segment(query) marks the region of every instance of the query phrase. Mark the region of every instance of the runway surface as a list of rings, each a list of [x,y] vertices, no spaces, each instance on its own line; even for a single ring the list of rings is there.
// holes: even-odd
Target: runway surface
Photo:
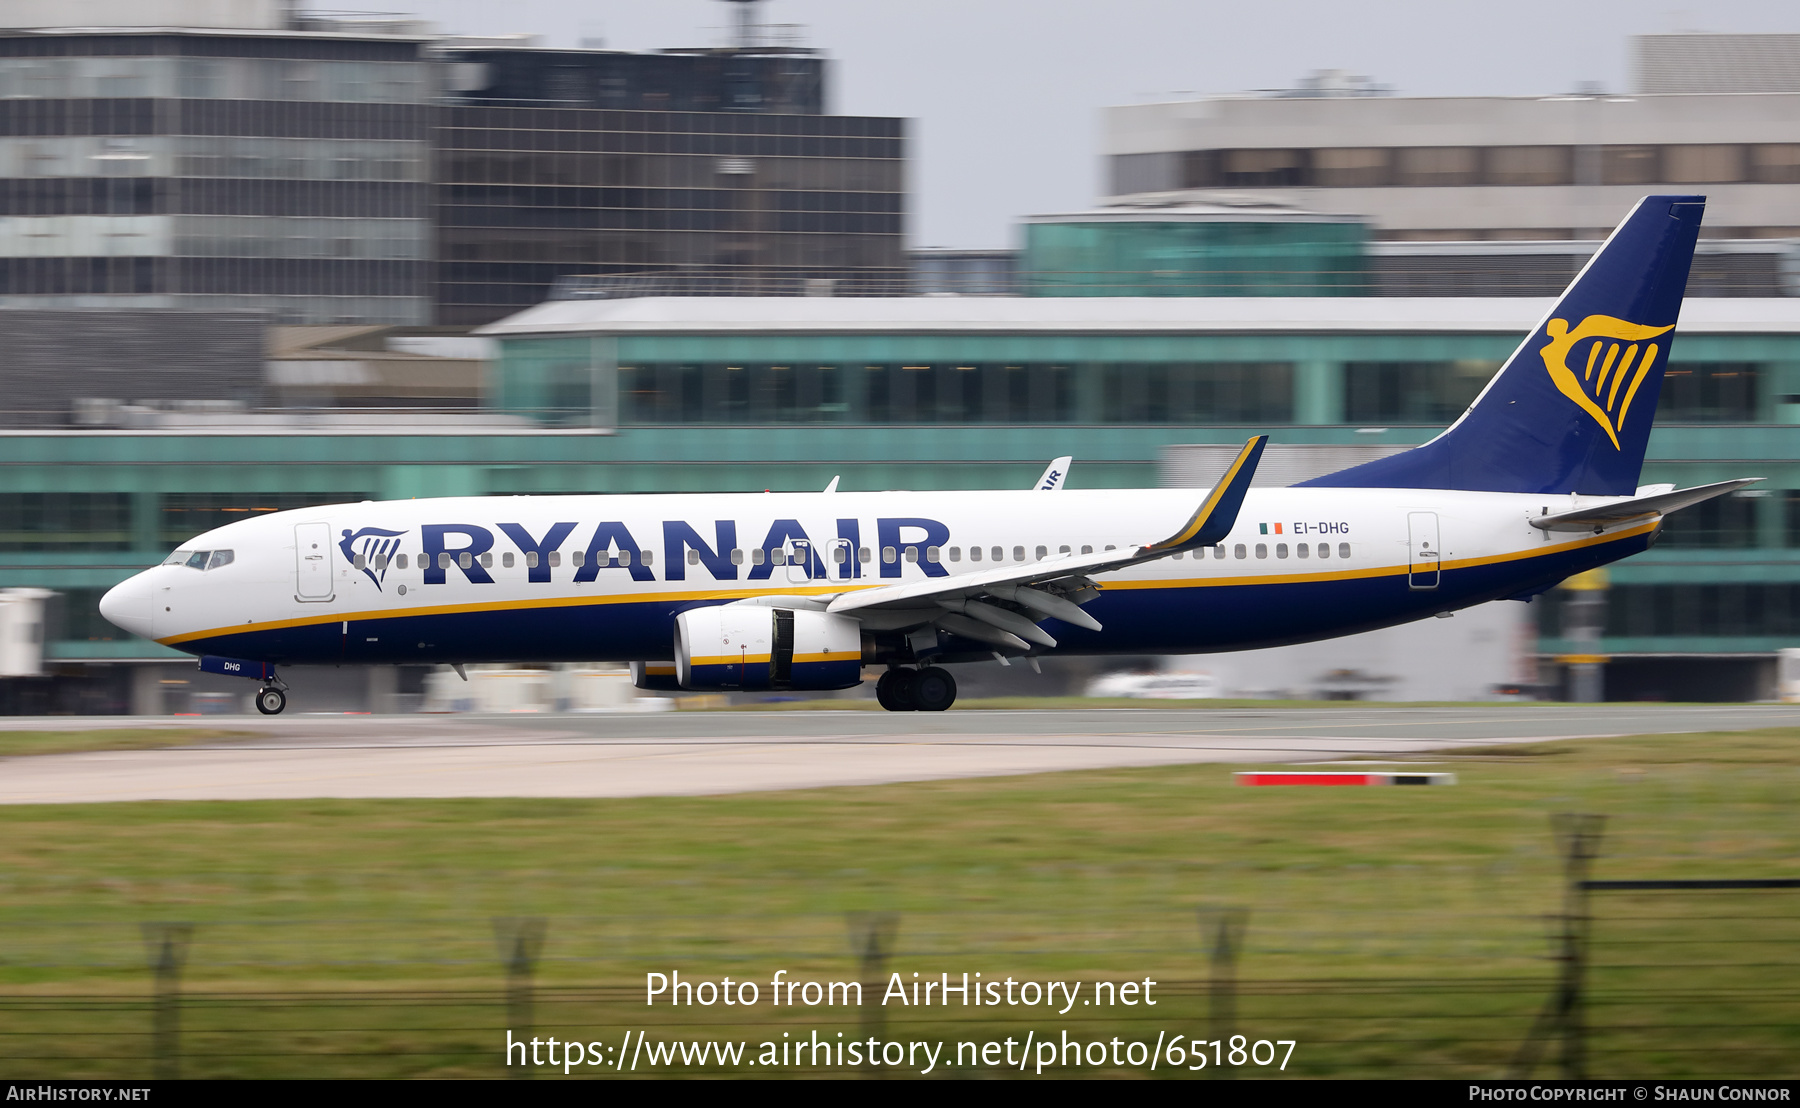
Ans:
[[[867,712],[700,712],[485,716],[474,715],[219,717],[200,719],[61,717],[0,719],[0,730],[87,730],[105,727],[227,730],[247,734],[241,741],[151,750],[39,756],[0,760],[0,803],[428,797],[620,797],[717,794],[1115,767],[1208,763],[1304,764],[1346,759],[1428,760],[1433,752],[1554,739],[1800,726],[1800,706],[1673,707],[1653,705],[1542,706],[1514,704],[1463,708],[1169,709],[970,711],[934,714]]]

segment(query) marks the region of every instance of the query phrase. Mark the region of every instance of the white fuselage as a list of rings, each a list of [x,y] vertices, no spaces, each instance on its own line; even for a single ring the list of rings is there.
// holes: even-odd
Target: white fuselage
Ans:
[[[229,563],[199,569],[191,556],[148,570],[108,594],[105,615],[139,634],[190,652],[286,664],[668,659],[675,616],[687,608],[771,596],[818,597],[1156,541],[1178,529],[1205,495],[1204,489],[491,497],[368,502],[273,513],[218,528],[182,545],[179,554],[231,551]],[[1645,549],[1660,521],[1641,521],[1595,533],[1546,533],[1529,522],[1540,515],[1620,499],[1399,489],[1251,489],[1228,538],[1215,546],[1096,576],[1101,592],[1086,608],[1105,626],[1097,632],[1056,623],[1057,653],[1204,652],[1309,640],[1411,620],[1501,597],[1538,592],[1568,575]]]

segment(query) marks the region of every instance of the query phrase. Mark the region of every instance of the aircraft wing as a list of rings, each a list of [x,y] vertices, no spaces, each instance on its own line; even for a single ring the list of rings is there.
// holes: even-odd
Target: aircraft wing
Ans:
[[[1760,478],[1744,478],[1693,487],[1688,489],[1632,497],[1610,503],[1536,517],[1530,521],[1533,526],[1548,531],[1575,531],[1596,530],[1626,521],[1668,513],[1724,495],[1764,479]]]
[[[1056,555],[1031,563],[840,594],[825,609],[833,613],[905,609],[921,611],[920,623],[933,623],[952,633],[1013,649],[1029,649],[1029,641],[1052,647],[1056,641],[1035,624],[1050,617],[1098,631],[1101,625],[1077,606],[1095,595],[1089,574],[1109,572],[1221,541],[1232,530],[1268,436],[1258,436],[1250,441],[1180,530],[1165,539],[1088,554]]]

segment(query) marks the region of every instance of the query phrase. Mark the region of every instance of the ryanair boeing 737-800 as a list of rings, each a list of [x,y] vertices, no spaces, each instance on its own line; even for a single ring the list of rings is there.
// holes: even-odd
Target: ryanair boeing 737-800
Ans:
[[[956,697],[948,664],[1063,654],[1218,652],[1329,638],[1424,618],[1500,598],[1528,599],[1574,574],[1647,550],[1667,513],[1734,490],[1753,478],[1682,490],[1637,485],[1704,206],[1703,196],[1647,196],[1637,205],[1462,417],[1429,444],[1292,487],[1249,489],[1266,437],[1251,439],[1212,490],[1065,490],[1066,458],[1032,491],[800,493],[478,497],[342,504],[270,514],[209,531],[104,596],[101,613],[122,628],[199,656],[201,669],[260,680],[259,709],[275,714],[286,704],[279,665],[597,661],[630,662],[640,688],[703,690],[833,690],[859,685],[866,666],[884,667],[876,695],[889,710],[944,710]]]

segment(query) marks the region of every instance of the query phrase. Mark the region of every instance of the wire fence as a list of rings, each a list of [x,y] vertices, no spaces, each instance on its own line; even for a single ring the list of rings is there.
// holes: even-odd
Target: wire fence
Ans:
[[[1420,956],[1407,959],[1408,934],[1365,931],[1374,919],[1345,918],[1341,946],[1297,940],[1282,916],[1241,905],[1133,914],[966,912],[315,919],[132,923],[118,920],[12,920],[0,925],[0,1059],[9,1075],[35,1078],[551,1076],[548,1040],[582,1045],[571,1075],[746,1073],[763,1052],[788,1050],[779,1072],[942,1076],[1018,1070],[1076,1076],[1130,1073],[1211,1077],[1275,1071],[1299,1076],[1494,1077],[1555,1065],[1574,1075],[1760,1078],[1789,1072],[1800,1035],[1800,907],[1791,888],[1596,892],[1573,949],[1566,914],[1550,916],[1548,957],[1526,962],[1420,940]],[[1508,925],[1541,951],[1542,917],[1496,912],[1473,926]],[[895,1060],[887,1045],[937,1044],[939,1061]],[[1547,1023],[1544,1015],[1574,1008],[1579,1020]],[[540,1039],[535,1065],[522,1045]]]

